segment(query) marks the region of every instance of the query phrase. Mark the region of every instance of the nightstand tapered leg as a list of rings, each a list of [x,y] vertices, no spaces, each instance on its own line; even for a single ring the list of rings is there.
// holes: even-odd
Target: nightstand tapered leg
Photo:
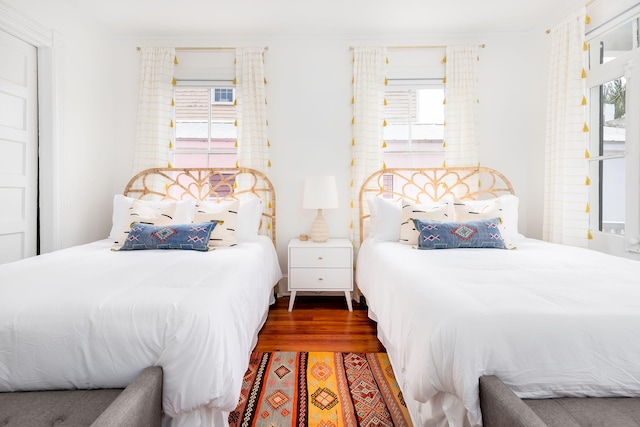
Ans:
[[[288,311],[292,311],[293,308],[296,295],[296,291],[292,290],[290,292],[290,300],[289,304]]]
[[[347,303],[347,304],[349,311],[353,311],[352,304],[351,296],[351,292],[349,291],[345,291],[345,296]]]

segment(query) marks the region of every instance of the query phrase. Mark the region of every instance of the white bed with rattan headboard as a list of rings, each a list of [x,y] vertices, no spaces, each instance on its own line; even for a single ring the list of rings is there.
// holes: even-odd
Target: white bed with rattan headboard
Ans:
[[[123,194],[114,197],[114,225],[111,238],[0,266],[0,391],[88,388],[122,388],[148,366],[162,366],[164,375],[163,408],[166,426],[227,425],[227,413],[235,409],[250,355],[274,297],[273,288],[282,276],[275,249],[275,193],[268,178],[254,169],[150,169],[132,177]],[[138,238],[147,231],[166,248],[170,237],[178,240],[170,246],[194,250],[147,249],[142,250]],[[213,232],[206,238],[180,240],[182,230],[209,231],[214,221]]]
[[[360,194],[362,242],[358,252],[355,282],[367,301],[370,317],[378,323],[378,336],[386,348],[416,426],[482,426],[478,388],[479,376],[496,375],[521,398],[542,398],[568,396],[640,396],[640,263],[585,249],[554,244],[523,237],[517,230],[517,199],[507,179],[498,172],[487,168],[452,168],[448,169],[390,169],[377,172],[365,181]],[[460,236],[447,237],[460,227],[466,237],[472,235],[475,228],[500,222],[500,235],[505,245],[474,245],[451,248]],[[437,249],[430,241],[439,239],[446,241],[449,249]],[[406,233],[416,239],[417,243],[409,243]]]

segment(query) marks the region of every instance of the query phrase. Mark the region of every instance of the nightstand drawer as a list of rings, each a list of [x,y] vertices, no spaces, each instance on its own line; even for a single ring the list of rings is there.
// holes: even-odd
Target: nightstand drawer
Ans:
[[[310,268],[290,268],[289,285],[290,289],[301,290],[309,289],[318,290],[352,290],[351,272],[351,268],[338,268],[332,269]]]
[[[296,248],[290,251],[290,266],[294,268],[300,267],[319,268],[351,268],[351,249],[342,247],[323,248],[319,247],[311,248]]]

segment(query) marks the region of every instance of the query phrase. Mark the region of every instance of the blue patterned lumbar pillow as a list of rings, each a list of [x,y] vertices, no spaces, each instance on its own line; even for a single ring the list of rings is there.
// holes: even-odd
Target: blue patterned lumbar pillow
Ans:
[[[485,248],[508,249],[501,234],[499,218],[491,218],[482,220],[463,222],[444,222],[426,221],[413,219],[416,230],[419,231],[418,246],[419,249],[441,249],[464,248]]]
[[[134,250],[159,249],[174,249],[204,251],[210,250],[209,243],[210,236],[217,223],[216,221],[203,223],[160,225],[159,226],[140,223],[133,223],[124,243],[119,251]]]

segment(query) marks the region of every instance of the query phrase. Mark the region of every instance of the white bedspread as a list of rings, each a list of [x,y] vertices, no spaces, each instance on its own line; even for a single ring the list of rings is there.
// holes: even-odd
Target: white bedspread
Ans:
[[[174,425],[195,425],[199,423],[220,423],[221,414],[235,409],[250,355],[273,298],[273,287],[282,276],[272,241],[262,235],[257,242],[244,243],[207,252],[168,250],[111,252],[111,241],[104,240],[0,266],[0,391],[66,388],[94,388],[125,387],[145,366],[160,365],[164,372],[163,409]]]
[[[478,249],[420,250],[396,243],[367,239],[360,249],[357,264],[357,285],[366,297],[371,317],[378,322],[379,336],[387,348],[407,399],[413,401],[412,416],[417,426],[481,426],[478,379],[483,375],[497,375],[522,398],[534,398],[569,396],[640,396],[640,262],[602,254],[598,252],[525,239],[513,250]]]

